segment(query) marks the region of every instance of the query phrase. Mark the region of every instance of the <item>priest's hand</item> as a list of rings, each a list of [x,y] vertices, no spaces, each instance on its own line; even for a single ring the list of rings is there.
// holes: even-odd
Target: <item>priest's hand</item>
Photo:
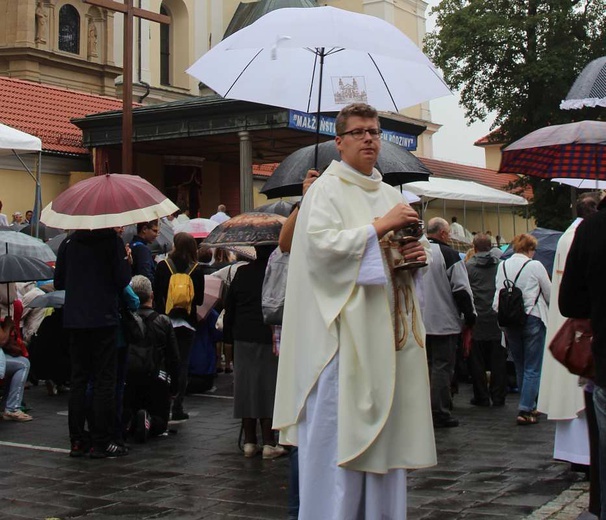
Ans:
[[[378,238],[381,239],[384,235],[390,231],[395,231],[419,221],[419,217],[416,211],[407,204],[400,203],[395,206],[383,216],[374,221],[373,225],[376,231]]]
[[[398,248],[400,253],[406,262],[412,262],[417,261],[427,263],[427,255],[423,244],[416,240],[414,240],[403,245]]]

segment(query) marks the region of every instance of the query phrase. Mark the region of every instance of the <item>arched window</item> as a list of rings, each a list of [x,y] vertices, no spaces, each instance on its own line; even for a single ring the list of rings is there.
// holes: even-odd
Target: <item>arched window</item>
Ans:
[[[170,25],[166,24],[160,24],[160,83],[163,85],[170,85]],[[163,4],[160,8],[160,14],[170,16]]]
[[[67,4],[62,6],[59,12],[59,33],[58,42],[59,50],[76,54],[79,54],[80,38],[80,17],[76,8],[71,5]]]

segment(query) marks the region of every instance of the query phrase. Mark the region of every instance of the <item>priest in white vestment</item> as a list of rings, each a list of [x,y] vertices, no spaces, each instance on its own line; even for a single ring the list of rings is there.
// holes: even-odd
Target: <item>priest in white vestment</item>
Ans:
[[[423,324],[415,288],[415,270],[393,269],[400,257],[387,240],[393,232],[418,221],[418,214],[403,201],[398,191],[382,182],[381,175],[374,167],[380,147],[380,127],[376,110],[364,104],[353,104],[340,111],[336,124],[336,144],[341,154],[341,162],[334,161],[306,193],[297,219],[290,258],[273,426],[280,431],[280,443],[299,446],[300,520],[347,520],[382,519],[404,520],[406,516],[406,470],[436,465]],[[429,244],[424,237],[399,249],[406,260],[429,261]]]
[[[579,197],[577,204],[577,218],[563,234],[557,244],[552,277],[552,295],[549,308],[545,347],[546,351],[543,360],[537,410],[547,415],[548,419],[556,421],[556,430],[554,446],[554,459],[567,461],[588,466],[590,462],[589,440],[583,389],[579,384],[579,377],[571,373],[550,354],[548,347],[555,334],[567,319],[560,314],[558,303],[559,290],[569,250],[573,241],[577,227],[581,220],[597,210],[597,198],[586,194]]]

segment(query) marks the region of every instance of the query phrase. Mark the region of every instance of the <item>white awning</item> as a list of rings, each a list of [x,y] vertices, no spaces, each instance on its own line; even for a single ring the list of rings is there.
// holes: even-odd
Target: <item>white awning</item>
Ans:
[[[20,153],[29,153],[40,152],[42,148],[42,143],[39,138],[21,131],[0,123],[0,155],[12,154],[13,152]]]
[[[523,206],[528,205],[528,201],[522,197],[500,190],[488,187],[475,182],[433,177],[430,177],[428,181],[420,181],[405,184],[406,190],[426,199],[443,199],[447,200],[494,204]]]

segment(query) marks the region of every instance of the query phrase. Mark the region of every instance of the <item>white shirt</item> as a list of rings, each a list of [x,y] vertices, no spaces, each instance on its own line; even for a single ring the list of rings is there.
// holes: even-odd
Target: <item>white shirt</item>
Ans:
[[[548,308],[551,292],[551,282],[544,266],[538,261],[532,260],[524,268],[515,284],[523,293],[525,312],[530,315],[538,317],[547,325]],[[493,309],[498,312],[499,296],[500,290],[504,287],[505,275],[503,269],[504,265],[507,272],[507,278],[513,282],[518,273],[522,267],[529,259],[526,255],[515,253],[509,258],[499,264],[496,276],[496,290],[493,302]]]
[[[211,216],[210,219],[220,224],[230,219],[230,218],[226,213],[222,212],[217,212],[217,213]]]

